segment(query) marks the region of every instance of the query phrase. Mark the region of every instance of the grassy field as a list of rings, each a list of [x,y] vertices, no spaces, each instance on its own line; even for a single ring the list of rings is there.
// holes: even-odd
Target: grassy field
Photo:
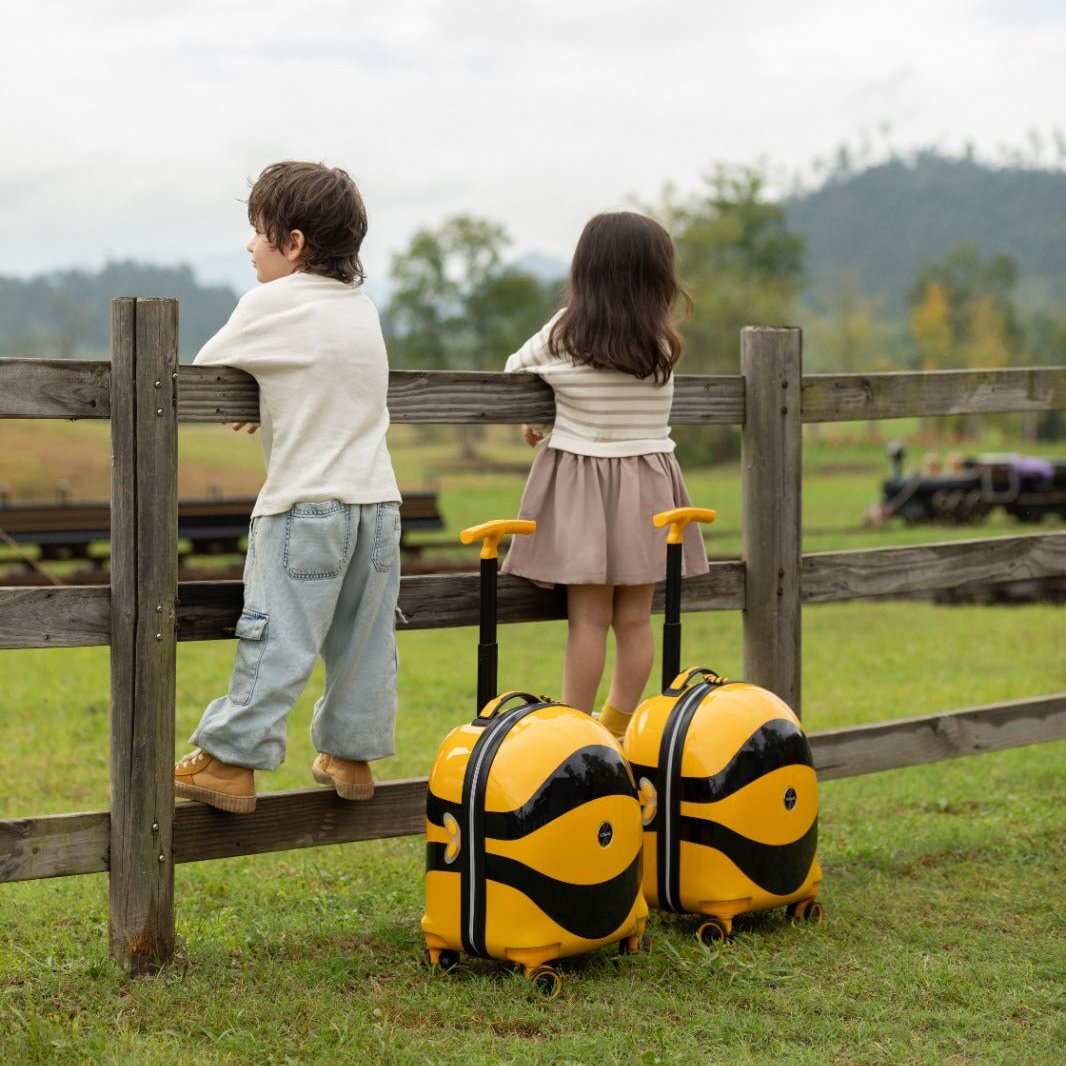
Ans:
[[[654,914],[652,954],[623,958],[604,951],[564,964],[561,998],[547,1002],[503,965],[471,959],[446,976],[421,965],[423,843],[418,837],[183,865],[176,870],[178,950],[174,963],[153,979],[131,979],[107,962],[107,881],[99,875],[0,886],[0,1063],[280,1063],[333,1061],[415,1063],[1045,1063],[1059,1061],[1066,1038],[1066,915],[1060,899],[1066,868],[1066,743],[1055,744],[822,784],[820,824],[826,922],[818,927],[792,924],[779,912],[742,918],[730,944],[708,949],[697,942],[692,919]],[[811,731],[1066,690],[1064,608],[1050,605],[981,608],[898,602],[824,605],[804,610],[804,721]],[[107,808],[108,649],[57,649],[0,654],[4,749],[0,762],[0,818]],[[443,733],[473,713],[474,630],[403,633],[398,754],[378,766],[380,779],[424,775]],[[860,517],[885,472],[883,445],[860,436],[812,442],[804,482],[805,510],[810,550],[978,535],[974,530],[864,529]],[[505,470],[490,479],[449,462],[452,449],[436,448],[433,465],[413,434],[394,448],[402,484],[436,484],[450,529],[515,510],[529,453],[500,434],[484,447]],[[548,623],[503,627],[500,681],[557,691],[564,627]],[[228,641],[179,646],[177,720],[180,754],[205,702],[224,689],[233,655]],[[215,479],[221,450],[235,491],[252,491],[258,476],[258,444],[209,428],[182,440],[182,465]],[[685,618],[683,658],[736,674],[741,660],[739,615],[713,613]],[[693,497],[721,511],[711,553],[736,550],[738,490],[735,467],[689,473]],[[260,791],[309,786],[309,711],[323,679],[317,673],[290,718],[288,759],[278,771],[259,776]],[[91,453],[82,425],[59,424],[76,459]],[[106,496],[107,484],[86,464],[78,484]],[[984,534],[1018,532],[1005,522],[981,527]],[[106,458],[106,434],[91,426]]]

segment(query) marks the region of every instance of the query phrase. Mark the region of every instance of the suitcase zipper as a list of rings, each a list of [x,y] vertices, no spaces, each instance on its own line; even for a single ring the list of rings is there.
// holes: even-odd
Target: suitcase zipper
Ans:
[[[679,896],[680,836],[680,808],[681,762],[684,744],[691,721],[703,698],[718,685],[705,681],[695,685],[677,700],[671,711],[661,740],[658,764],[662,775],[659,808],[660,824],[657,836],[657,874],[659,902],[662,907],[677,912],[684,912]]]
[[[507,734],[516,723],[533,711],[552,704],[543,700],[517,707],[492,720],[476,743],[469,759],[464,779],[462,803],[466,830],[460,870],[461,882],[461,932],[464,950],[471,955],[483,956],[487,954],[484,940],[485,920],[485,842],[483,811],[488,775],[494,758]]]

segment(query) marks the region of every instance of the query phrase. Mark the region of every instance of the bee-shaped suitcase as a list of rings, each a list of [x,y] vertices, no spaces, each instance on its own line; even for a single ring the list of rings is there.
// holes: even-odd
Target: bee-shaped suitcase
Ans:
[[[426,827],[425,913],[421,924],[429,963],[448,969],[462,953],[520,964],[527,978],[548,995],[557,995],[561,980],[550,962],[617,942],[625,953],[642,948],[648,910],[641,891],[642,817],[632,773],[614,737],[587,714],[544,698],[514,691],[485,698],[496,683],[495,606],[496,548],[502,534],[531,531],[532,523],[493,522],[462,532],[463,543],[482,540],[482,611],[478,663],[479,714],[471,722],[453,729],[440,745],[429,776]]]
[[[622,745],[638,782],[644,818],[644,892],[649,904],[670,911],[705,915],[697,936],[706,943],[729,937],[736,915],[784,905],[790,915],[820,922],[823,908],[816,900],[823,875],[817,858],[818,807],[817,784],[810,748],[798,718],[783,701],[763,687],[731,681],[703,668],[679,672],[681,549],[683,529],[689,521],[713,521],[716,513],[705,509],[681,508],[654,516],[656,526],[670,525],[663,652],[663,693],[645,701],[634,713]]]

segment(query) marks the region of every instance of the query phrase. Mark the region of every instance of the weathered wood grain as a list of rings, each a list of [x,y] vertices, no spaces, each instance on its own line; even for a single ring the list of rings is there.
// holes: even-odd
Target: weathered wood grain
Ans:
[[[178,421],[192,423],[259,422],[259,394],[255,379],[245,372],[234,368],[183,365],[178,368]]]
[[[100,586],[74,586],[66,587],[0,587],[0,649],[99,646],[108,645],[111,630],[110,589]],[[478,579],[476,574],[406,576],[401,580],[399,630],[407,630],[478,624]],[[243,588],[241,581],[187,581],[178,584],[177,639],[183,641],[231,639],[242,606]],[[744,566],[738,562],[712,562],[709,574],[686,580],[683,587],[683,611],[734,610],[744,607]],[[561,619],[565,617],[565,602],[562,591],[542,589],[520,579],[501,574],[499,581],[500,623]],[[663,612],[663,586],[657,589],[653,610]]]
[[[885,548],[807,554],[802,557],[802,598],[804,603],[818,603],[950,589],[974,583],[991,583],[1066,575],[1066,531]]]
[[[899,547],[804,554],[802,558],[801,597],[808,604],[954,589],[964,585],[1055,577],[1066,573],[1066,532],[1053,532]],[[110,634],[110,590],[96,586],[49,588],[0,588],[0,649],[107,645]],[[401,581],[399,630],[477,625],[478,619],[478,577],[472,574],[406,576]],[[243,602],[241,581],[198,581],[179,583],[178,640],[230,639]],[[709,574],[684,581],[682,609],[687,612],[743,609],[745,602],[745,568],[742,562],[712,562]],[[500,623],[565,618],[565,603],[560,592],[541,589],[507,575],[500,575]],[[663,586],[658,587],[653,610],[663,612]]]
[[[378,783],[373,799],[363,802],[342,801],[331,788],[320,788],[289,791],[260,795],[254,813],[235,817],[198,803],[179,803],[176,813],[174,857],[177,863],[424,833],[427,778],[419,778]]]
[[[0,883],[104,872],[109,869],[110,815],[105,812],[74,813],[0,821]]]
[[[373,800],[350,804],[324,788],[261,794],[254,814],[235,817],[197,803],[178,802],[174,814],[173,860],[177,863],[422,833],[424,828],[426,778],[379,782]],[[1066,739],[1066,692],[1052,695],[885,722],[814,732],[809,737],[819,780],[827,781],[1017,747]],[[105,811],[0,821],[0,883],[107,871],[108,867],[109,814]]]
[[[741,369],[746,382],[746,416],[742,436],[742,479],[741,502],[742,556],[745,564],[746,586],[743,623],[744,677],[778,695],[799,715],[801,707],[800,676],[801,650],[800,583],[802,428],[800,419],[801,335],[799,328],[778,329],[747,327],[741,333]]]
[[[479,620],[479,583],[478,574],[455,574],[404,576],[401,581],[397,626],[400,631],[477,625]],[[242,587],[239,581],[184,582],[179,585],[178,640],[230,639],[242,604]],[[498,621],[502,624],[560,619],[567,616],[563,591],[543,589],[508,575],[500,575],[498,582]],[[707,575],[685,580],[683,588],[683,611],[696,611],[741,609],[744,595],[744,568],[740,562],[713,562]],[[663,608],[663,587],[659,585],[652,608],[660,614]]]
[[[917,765],[1005,749],[1066,739],[1066,692],[1053,695],[855,727],[821,731],[809,737],[819,779],[828,780]]]
[[[176,387],[178,359],[177,300],[119,298],[112,302],[112,428],[111,649],[110,952],[113,959],[132,972],[144,972],[170,960],[174,944],[173,864],[172,860],[177,574],[177,446]]]
[[[670,421],[671,426],[692,425],[740,425],[744,421],[746,392],[744,378],[738,375],[730,376],[709,376],[678,374],[676,378]]]
[[[535,375],[485,372],[417,371],[391,370],[387,399],[392,423],[453,424],[510,424],[550,422],[554,419],[554,402],[550,387]],[[258,393],[254,378],[236,369],[184,366],[179,369],[179,420],[185,422],[258,421]],[[739,376],[677,376],[671,424],[737,424],[743,420],[744,382]]]
[[[0,358],[0,418],[22,418],[105,419],[110,416],[110,364],[106,361],[49,360],[28,358]]]
[[[109,643],[111,626],[110,609],[110,589],[100,586],[75,586],[71,587],[0,587],[0,649],[101,646]]]
[[[802,380],[802,418],[804,422],[852,421],[974,413],[1043,411],[1066,408],[1066,366],[988,370],[832,375],[805,375]],[[394,371],[390,375],[389,402],[395,422],[460,423],[512,423],[551,420],[553,408],[549,387],[531,376],[473,372]],[[109,364],[104,361],[76,361],[0,358],[0,418],[109,418]],[[258,393],[253,378],[233,368],[179,367],[179,420],[185,422],[257,421]],[[745,388],[742,376],[704,376],[678,374],[671,424],[742,424],[744,417]]]
[[[177,863],[423,833],[425,824],[426,778],[379,782],[372,800],[355,803],[341,800],[333,790],[324,787],[260,794],[253,814],[234,816],[200,803],[179,801],[173,809],[173,844],[167,861]],[[110,815],[105,811],[27,818],[0,822],[0,883],[109,871]]]
[[[856,421],[958,414],[981,414],[997,412],[1038,412],[1066,408],[1066,367],[833,375],[810,375],[803,378],[802,406],[804,422]]]

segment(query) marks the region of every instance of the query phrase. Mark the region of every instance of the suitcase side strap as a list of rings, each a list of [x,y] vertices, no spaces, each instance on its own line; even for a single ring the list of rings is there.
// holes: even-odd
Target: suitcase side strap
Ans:
[[[486,957],[485,932],[486,913],[484,804],[489,774],[494,758],[507,735],[516,723],[535,710],[551,705],[550,701],[531,699],[535,701],[521,704],[487,720],[483,731],[472,749],[464,775],[462,798],[462,830],[464,845],[460,854],[460,881],[461,901],[460,930],[464,951],[471,955]]]
[[[661,738],[658,762],[660,794],[658,804],[659,829],[656,835],[657,887],[660,907],[676,912],[683,912],[680,898],[681,786],[682,753],[688,730],[696,711],[707,694],[718,685],[706,680],[691,687],[678,698],[671,710]]]

